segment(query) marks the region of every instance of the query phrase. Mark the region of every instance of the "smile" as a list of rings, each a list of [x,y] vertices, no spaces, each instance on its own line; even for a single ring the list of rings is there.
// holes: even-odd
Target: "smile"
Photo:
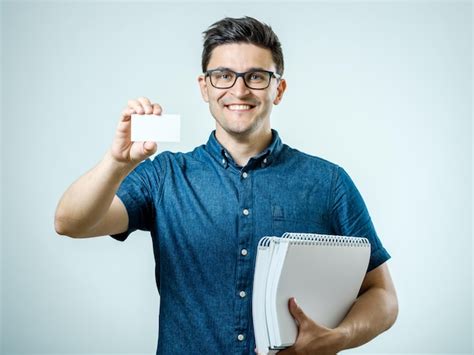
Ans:
[[[252,109],[254,106],[243,104],[231,104],[233,105],[228,105],[226,106],[229,110],[234,111],[246,111]]]

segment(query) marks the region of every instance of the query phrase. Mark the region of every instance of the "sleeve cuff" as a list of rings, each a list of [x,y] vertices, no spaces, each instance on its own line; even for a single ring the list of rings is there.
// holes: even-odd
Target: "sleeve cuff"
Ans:
[[[368,272],[374,269],[382,264],[391,258],[390,254],[383,247],[379,247],[375,252],[371,253],[370,261],[368,267],[367,272]]]

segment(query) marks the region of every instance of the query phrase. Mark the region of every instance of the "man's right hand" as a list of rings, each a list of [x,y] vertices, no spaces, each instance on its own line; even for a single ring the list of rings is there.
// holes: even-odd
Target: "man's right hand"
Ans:
[[[144,160],[156,152],[157,148],[156,142],[131,142],[131,114],[148,114],[161,115],[162,109],[160,105],[156,103],[152,103],[147,97],[142,97],[135,100],[130,100],[127,107],[122,111],[122,115],[119,123],[117,127],[115,137],[110,152],[112,158],[121,165],[132,167],[137,165]]]
[[[159,104],[152,104],[149,99],[143,97],[136,100],[130,100],[127,107],[123,110],[122,115],[116,131],[112,146],[107,152],[106,156],[92,169],[78,179],[66,190],[58,204],[55,216],[55,229],[58,234],[78,238],[117,234],[126,231],[128,227],[128,214],[125,206],[116,194],[121,183],[128,173],[134,169],[137,165],[155,152],[157,148],[156,142],[131,142],[131,114],[150,114],[161,115],[162,109]]]

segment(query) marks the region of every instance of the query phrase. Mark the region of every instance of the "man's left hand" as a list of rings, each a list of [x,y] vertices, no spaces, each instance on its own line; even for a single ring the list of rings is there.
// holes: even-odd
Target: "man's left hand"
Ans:
[[[318,324],[308,317],[296,303],[295,299],[291,298],[289,301],[289,310],[298,325],[298,335],[294,344],[290,347],[277,353],[280,355],[301,355],[305,354],[318,355],[333,355],[338,353],[336,352],[343,350],[347,337],[345,333],[340,328],[330,329]]]

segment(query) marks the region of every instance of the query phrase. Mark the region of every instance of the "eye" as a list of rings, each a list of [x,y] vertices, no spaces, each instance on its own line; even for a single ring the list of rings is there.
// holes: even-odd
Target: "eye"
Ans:
[[[252,81],[260,81],[265,80],[266,73],[262,72],[253,72],[249,74],[249,79]]]
[[[214,78],[218,80],[225,80],[225,81],[233,79],[233,73],[229,71],[217,71],[213,73]]]

